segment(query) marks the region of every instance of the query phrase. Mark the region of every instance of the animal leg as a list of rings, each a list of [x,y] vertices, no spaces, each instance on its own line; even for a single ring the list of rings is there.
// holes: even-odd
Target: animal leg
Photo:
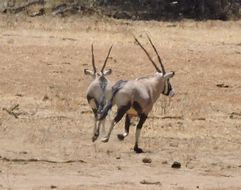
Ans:
[[[127,114],[126,113],[125,122],[125,132],[122,134],[118,134],[117,136],[119,140],[124,140],[124,138],[128,136],[129,132],[129,128],[131,123],[131,117]]]
[[[143,125],[147,118],[147,115],[143,113],[142,114],[141,113],[139,117],[140,119],[138,125],[137,123],[135,138],[135,142],[134,151],[137,153],[143,153],[143,150],[140,148],[139,148],[138,144],[141,131]]]
[[[98,130],[100,122],[98,122],[97,117],[97,113],[96,109],[93,109],[94,115],[94,127],[92,139],[92,142],[96,141],[99,135],[99,128]]]
[[[117,113],[114,119],[112,120],[111,125],[107,134],[102,140],[102,142],[108,142],[110,136],[113,129],[116,124],[117,123],[121,120],[125,113],[129,110],[130,106],[130,104],[128,104],[128,105],[120,107],[119,109],[118,107]]]
[[[87,99],[89,104],[91,107],[94,114],[94,127],[92,139],[92,142],[96,141],[99,135],[99,131],[97,125],[97,124],[99,125],[97,118],[97,112],[98,104],[97,100],[92,97],[88,95],[87,94]]]
[[[103,119],[102,121],[101,119],[102,127],[102,134],[105,134],[106,133],[105,126],[105,119]]]

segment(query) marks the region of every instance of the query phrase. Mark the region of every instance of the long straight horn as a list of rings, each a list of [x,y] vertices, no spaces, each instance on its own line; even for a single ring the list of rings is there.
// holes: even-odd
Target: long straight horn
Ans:
[[[103,72],[107,62],[112,49],[113,45],[112,45],[109,50],[106,58],[101,70],[101,72]]]
[[[92,59],[92,64],[94,73],[96,73],[95,61],[94,56],[94,51],[93,44],[91,45]]]
[[[147,33],[147,37],[155,52],[158,58],[158,60],[160,64],[162,69],[162,73],[165,74],[166,72],[164,66],[160,57],[156,49],[156,48],[153,43],[151,39]]]
[[[134,35],[135,42],[136,41],[141,48],[145,53],[155,68],[158,72],[162,72],[160,70],[152,59],[148,52],[147,51],[138,40]]]

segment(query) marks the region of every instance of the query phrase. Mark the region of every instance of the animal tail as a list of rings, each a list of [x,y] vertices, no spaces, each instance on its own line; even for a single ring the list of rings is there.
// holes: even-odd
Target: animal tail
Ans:
[[[110,109],[112,108],[113,104],[113,100],[117,93],[124,85],[127,81],[121,80],[119,81],[117,81],[112,87],[112,95],[111,99],[102,107],[102,105],[99,110],[98,108],[98,120],[102,120],[103,119],[107,117],[105,116],[107,116]]]
[[[110,100],[104,107],[102,110],[98,110],[98,120],[102,120],[103,119],[107,117],[105,116],[107,116],[109,111],[112,107],[112,103]]]

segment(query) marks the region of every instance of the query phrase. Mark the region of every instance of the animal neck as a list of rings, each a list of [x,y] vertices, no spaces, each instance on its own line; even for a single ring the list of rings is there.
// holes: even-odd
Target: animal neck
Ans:
[[[162,92],[163,92],[164,88],[164,82],[162,77],[158,76],[154,76],[153,78],[152,87],[153,101],[155,102],[159,97]]]

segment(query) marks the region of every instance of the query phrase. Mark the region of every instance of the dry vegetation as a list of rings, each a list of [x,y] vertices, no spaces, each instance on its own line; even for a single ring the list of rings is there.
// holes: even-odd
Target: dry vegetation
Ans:
[[[94,18],[57,18],[43,17],[35,18],[11,17],[0,15],[0,22],[0,144],[0,189],[40,190],[45,189],[75,190],[84,189],[163,189],[190,190],[197,189],[216,190],[241,189],[240,177],[241,173],[241,104],[240,100],[241,88],[241,22],[225,22],[213,21],[201,22],[185,21],[176,23],[160,22],[133,22]],[[97,64],[101,66],[107,50],[112,43],[115,45],[109,65],[113,70],[112,80],[129,79],[152,73],[154,69],[138,46],[133,43],[132,33],[134,33],[147,45],[145,31],[150,34],[158,48],[168,70],[176,70],[176,75],[172,82],[177,94],[172,100],[160,97],[143,129],[141,145],[147,153],[136,155],[131,148],[134,140],[134,127],[132,127],[129,137],[123,142],[117,141],[116,134],[123,130],[123,122],[117,125],[108,144],[104,144],[98,141],[94,145],[91,141],[92,129],[92,114],[85,98],[85,91],[90,79],[83,76],[83,68],[91,68],[90,44],[95,43]],[[183,166],[179,169],[171,168],[173,161],[179,161]],[[151,163],[142,163],[144,157],[151,158]]]

